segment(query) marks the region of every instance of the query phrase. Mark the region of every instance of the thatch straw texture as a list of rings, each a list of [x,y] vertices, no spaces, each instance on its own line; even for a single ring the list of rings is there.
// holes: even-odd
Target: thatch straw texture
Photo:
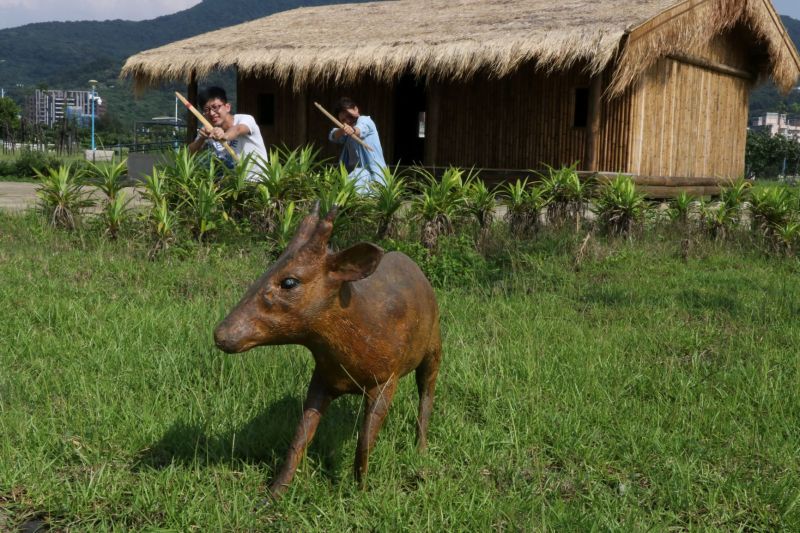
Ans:
[[[663,12],[630,31],[611,89],[614,94],[621,93],[647,68],[663,56],[701,48],[715,36],[742,23],[753,31],[757,40],[765,43],[769,53],[769,64],[758,73],[762,76],[771,76],[779,88],[787,92],[796,84],[800,70],[800,59],[796,50],[772,5],[770,0],[686,0]]]
[[[166,45],[130,57],[120,75],[134,78],[138,90],[167,80],[189,80],[193,71],[201,79],[214,70],[236,67],[241,75],[268,75],[299,89],[315,81],[354,82],[366,74],[387,82],[407,71],[437,79],[466,79],[480,72],[492,77],[503,77],[531,60],[544,70],[553,71],[579,64],[594,74],[603,70],[617,55],[628,33],[677,5],[701,5],[703,17],[690,14],[646,33],[625,50],[615,89],[626,87],[662,53],[714,37],[713,32],[732,26],[741,18],[768,42],[772,60],[772,74],[782,87],[800,73],[800,64],[790,61],[797,56],[785,33],[768,0],[435,0],[401,0],[297,9]]]

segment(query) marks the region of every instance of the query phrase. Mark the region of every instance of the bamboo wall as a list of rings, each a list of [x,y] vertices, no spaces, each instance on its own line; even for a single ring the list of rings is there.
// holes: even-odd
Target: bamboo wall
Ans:
[[[586,147],[587,127],[573,128],[575,88],[589,88],[589,77],[577,71],[559,75],[546,76],[529,67],[505,79],[499,80],[478,79],[463,83],[429,84],[427,88],[427,107],[426,142],[424,160],[426,164],[442,166],[451,164],[467,167],[522,169],[541,168],[543,163],[558,166],[584,160]],[[358,102],[362,113],[370,115],[378,126],[387,162],[394,163],[394,90],[391,86],[367,81],[359,85],[334,89],[317,86],[298,94],[270,79],[243,77],[238,82],[237,111],[258,116],[258,94],[275,94],[275,122],[273,126],[260,125],[267,146],[285,144],[292,148],[312,141],[322,147],[325,156],[336,157],[340,149],[326,141],[331,124],[312,104],[316,100],[332,112],[336,99],[345,94]]]
[[[573,128],[575,88],[589,88],[589,77],[577,70],[548,76],[537,72],[529,66],[506,78],[498,80],[477,79],[459,83],[441,83],[436,88],[438,106],[436,122],[427,126],[428,134],[436,137],[432,153],[426,153],[426,163],[442,166],[452,164],[488,168],[517,169],[542,168],[543,163],[558,166],[584,160],[587,134],[587,127]]]
[[[629,172],[642,176],[658,176],[735,178],[743,175],[748,111],[748,98],[753,81],[686,63],[681,60],[663,58],[646,72],[641,82],[629,96],[631,107],[631,140]],[[692,56],[739,69],[746,69],[750,59],[750,52],[741,45],[749,40],[738,37],[738,29],[717,38],[708,47],[688,52]]]

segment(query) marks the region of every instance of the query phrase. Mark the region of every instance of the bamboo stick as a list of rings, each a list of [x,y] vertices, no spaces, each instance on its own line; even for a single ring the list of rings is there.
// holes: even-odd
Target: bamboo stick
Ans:
[[[208,121],[188,100],[181,95],[181,93],[176,91],[175,94],[190,112],[195,115],[198,119],[207,129],[212,130],[213,126]],[[239,160],[239,156],[230,146],[227,141],[221,141],[223,146],[233,158],[235,162]]]
[[[340,129],[344,129],[344,124],[343,124],[331,114],[322,106],[318,103],[314,101],[314,105],[326,116]],[[356,135],[350,136],[369,151],[373,151],[374,150]]]

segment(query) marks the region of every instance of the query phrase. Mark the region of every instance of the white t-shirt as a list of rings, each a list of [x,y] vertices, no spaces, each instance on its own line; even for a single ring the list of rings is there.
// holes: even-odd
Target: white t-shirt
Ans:
[[[241,158],[243,155],[252,154],[254,159],[260,158],[267,162],[268,157],[262,137],[258,126],[255,120],[251,115],[243,114],[234,114],[234,126],[241,124],[246,125],[251,132],[247,135],[241,135],[228,143],[235,153]],[[219,159],[223,161],[225,165],[231,168],[235,165],[231,156],[220,142],[212,139],[207,139],[206,143]],[[256,173],[258,169],[254,161],[252,161],[248,179],[257,180]]]

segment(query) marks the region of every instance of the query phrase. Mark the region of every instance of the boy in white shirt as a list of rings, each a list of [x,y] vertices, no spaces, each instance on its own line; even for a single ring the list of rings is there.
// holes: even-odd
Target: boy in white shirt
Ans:
[[[226,141],[237,155],[241,158],[249,154],[262,159],[266,161],[268,157],[260,130],[253,116],[245,114],[231,114],[231,107],[228,102],[225,90],[220,87],[210,87],[200,93],[199,98],[200,107],[205,117],[213,127],[210,131],[204,127],[198,130],[198,136],[188,147],[191,153],[197,153],[206,146],[231,169],[235,163],[232,157],[224,148],[221,141]],[[247,180],[258,181],[255,165],[251,165]]]

